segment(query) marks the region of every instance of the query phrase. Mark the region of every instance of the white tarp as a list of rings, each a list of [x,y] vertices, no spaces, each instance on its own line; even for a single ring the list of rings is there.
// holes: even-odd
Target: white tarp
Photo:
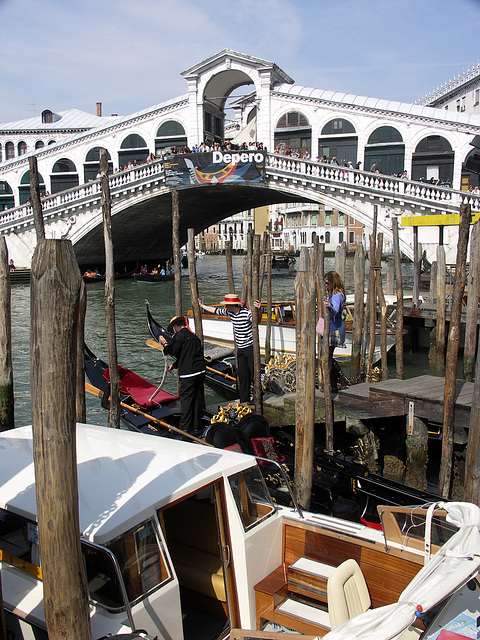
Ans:
[[[480,508],[470,503],[451,502],[437,505],[447,511],[447,521],[460,528],[424,566],[401,595],[397,603],[370,610],[344,623],[323,637],[327,640],[389,640],[394,638],[414,622],[417,605],[421,605],[424,612],[445,598],[452,594],[474,576],[480,565]]]

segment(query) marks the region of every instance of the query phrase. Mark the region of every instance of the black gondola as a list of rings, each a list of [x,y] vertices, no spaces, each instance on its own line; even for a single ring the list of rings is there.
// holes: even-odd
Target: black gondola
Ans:
[[[205,381],[208,386],[225,398],[231,400],[238,398],[238,393],[236,377],[236,373],[235,358],[233,349],[218,347],[206,342],[204,344],[204,354],[207,362],[206,377]],[[149,331],[153,339],[158,342],[161,335],[170,343],[173,338],[173,334],[169,333],[165,328],[154,319],[151,313],[149,301],[145,300],[147,311],[147,322]]]

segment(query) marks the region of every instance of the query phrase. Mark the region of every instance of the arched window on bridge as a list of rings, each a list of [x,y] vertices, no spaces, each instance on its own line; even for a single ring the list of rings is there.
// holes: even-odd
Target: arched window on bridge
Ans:
[[[334,118],[325,124],[321,132],[321,136],[318,140],[318,157],[326,156],[327,160],[332,160],[335,156],[341,165],[346,164],[349,160],[355,165],[357,161],[358,143],[358,139],[354,125],[348,120],[341,118]]]
[[[178,122],[174,120],[168,120],[160,125],[157,131],[155,141],[155,152],[158,158],[167,150],[170,151],[175,146],[180,151],[187,143],[187,138],[184,127]]]
[[[37,141],[35,144],[35,149],[39,149],[44,147],[45,146],[43,141]]]
[[[21,140],[18,144],[17,148],[18,150],[18,156],[23,155],[27,153],[27,146],[26,142],[22,141]]]
[[[79,183],[79,179],[75,164],[71,160],[64,158],[57,161],[52,169],[51,182],[51,190],[52,194],[55,193],[76,187]]]
[[[87,182],[96,179],[98,173],[100,169],[100,154],[102,150],[102,147],[95,147],[87,153],[85,162],[84,167],[84,182]],[[109,175],[113,173],[113,165],[110,154],[107,149],[108,173]]]
[[[48,146],[53,145],[57,142],[55,140],[51,140],[48,142]]]
[[[13,143],[8,141],[5,145],[5,156],[6,160],[11,159],[15,157],[15,147]]]
[[[129,134],[123,141],[121,145],[121,149],[118,154],[119,158],[119,166],[126,168],[129,163],[134,163],[141,164],[145,163],[149,152],[146,141],[138,134]]]
[[[5,181],[0,181],[0,211],[1,211],[15,207],[15,202],[13,192],[9,184]]]
[[[280,153],[287,155],[293,155],[304,158],[307,153],[311,156],[311,127],[309,122],[305,115],[298,111],[291,111],[284,114],[277,122],[274,134],[274,145],[276,150]]]
[[[417,146],[412,156],[412,166],[411,175],[413,180],[417,180],[431,182],[447,186],[452,186],[454,161],[454,153],[450,144],[444,137],[437,135],[432,135],[423,139]]]
[[[405,145],[401,134],[396,128],[389,126],[383,126],[377,128],[370,136],[365,147],[364,164],[364,170],[369,171],[373,164],[375,162],[381,173],[388,175],[399,175],[405,170]]]
[[[19,188],[19,205],[25,204],[29,200],[30,196],[30,171],[28,171],[22,176]],[[44,180],[40,172],[38,175],[40,194],[44,196],[46,191],[45,186]]]
[[[480,151],[476,146],[468,153],[464,163],[462,164],[461,189],[467,191],[468,191],[470,187],[476,188],[480,187]],[[1,149],[0,151],[0,160],[1,158]]]

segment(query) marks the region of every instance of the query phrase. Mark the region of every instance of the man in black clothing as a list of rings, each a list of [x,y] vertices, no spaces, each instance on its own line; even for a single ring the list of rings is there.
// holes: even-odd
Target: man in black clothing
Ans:
[[[197,435],[201,430],[201,421],[205,406],[204,386],[205,374],[205,362],[202,344],[200,340],[188,327],[185,316],[174,316],[166,329],[175,335],[170,346],[162,335],[158,339],[164,347],[164,353],[175,357],[176,361],[168,367],[168,371],[178,367],[179,381],[179,391],[181,410],[181,416],[179,428],[191,434]]]

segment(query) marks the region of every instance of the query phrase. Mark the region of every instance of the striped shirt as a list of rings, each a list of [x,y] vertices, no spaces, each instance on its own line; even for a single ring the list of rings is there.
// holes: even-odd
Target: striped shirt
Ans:
[[[214,310],[216,315],[228,316],[232,323],[237,348],[242,349],[253,345],[252,324],[252,313],[248,308],[244,307],[236,314],[229,312],[226,308],[218,307]]]

